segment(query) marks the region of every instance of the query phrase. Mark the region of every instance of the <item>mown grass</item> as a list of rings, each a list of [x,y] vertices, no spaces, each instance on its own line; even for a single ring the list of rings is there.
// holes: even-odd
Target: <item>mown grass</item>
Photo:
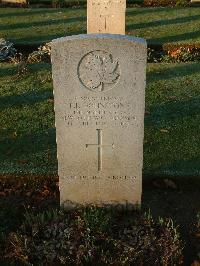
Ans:
[[[144,175],[151,176],[187,176],[200,177],[200,141],[199,137],[200,127],[199,123],[200,119],[200,111],[199,107],[200,99],[199,83],[200,75],[200,63],[163,64],[149,64],[147,75],[146,102],[145,132],[144,147]],[[19,77],[16,75],[17,71],[17,67],[10,64],[0,64],[0,164],[0,173],[57,173],[56,144],[55,136],[53,102],[51,71],[51,66],[47,63],[29,65],[29,74]]]
[[[191,64],[159,64],[149,65],[147,76],[146,103],[146,109],[151,113],[146,117],[145,126],[144,166],[144,172],[147,173],[166,175],[192,176],[199,176],[200,171],[200,140],[198,136],[200,128],[199,122],[200,116],[199,106],[200,102],[199,80],[200,74],[200,64],[189,63]]]
[[[86,33],[86,9],[36,9],[27,8],[23,9],[15,8],[0,8],[0,37],[8,39],[18,44],[39,44],[51,41],[52,39],[68,35]],[[181,43],[191,44],[196,43],[200,43],[200,7],[188,8],[127,8],[126,21],[126,34],[137,36],[147,39],[149,44],[161,44],[170,43],[174,44]]]
[[[31,68],[31,73],[24,77],[19,78],[13,73],[16,73],[16,67],[9,65],[5,65],[1,66],[1,83],[0,92],[1,98],[0,102],[1,114],[0,118],[1,122],[1,156],[1,171],[5,172],[26,171],[30,172],[35,171],[50,172],[56,169],[56,153],[54,125],[54,117],[52,97],[52,85],[51,80],[50,65],[44,64],[34,65]]]

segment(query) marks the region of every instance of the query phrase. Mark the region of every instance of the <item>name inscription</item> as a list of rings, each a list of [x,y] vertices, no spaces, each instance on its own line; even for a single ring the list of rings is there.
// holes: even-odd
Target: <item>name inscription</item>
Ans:
[[[102,96],[104,97],[75,97],[69,100],[67,104],[66,110],[68,111],[63,118],[66,123],[66,126],[98,126],[109,125],[126,127],[134,124],[136,120],[136,117],[131,111],[132,108],[131,103],[121,97],[108,97]]]

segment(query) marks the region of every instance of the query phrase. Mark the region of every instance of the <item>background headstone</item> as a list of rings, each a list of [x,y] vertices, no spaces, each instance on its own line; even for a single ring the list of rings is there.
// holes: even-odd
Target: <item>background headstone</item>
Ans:
[[[125,16],[126,4],[126,0],[88,0],[87,3],[87,33],[104,33],[121,34],[125,34]]]
[[[8,3],[19,4],[25,4],[25,5],[29,2],[26,0],[1,0],[0,2],[4,3]]]
[[[67,209],[80,204],[115,205],[122,205],[129,208],[141,203],[142,175],[143,153],[143,129],[145,97],[146,53],[146,42],[142,39],[110,34],[93,34],[72,36],[58,39],[52,42],[52,62],[54,89],[58,162],[58,167],[60,182],[60,192],[61,202]]]

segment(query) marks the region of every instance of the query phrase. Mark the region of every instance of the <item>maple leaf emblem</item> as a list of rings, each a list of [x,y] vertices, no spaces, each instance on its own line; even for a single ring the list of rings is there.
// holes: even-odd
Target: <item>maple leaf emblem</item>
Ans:
[[[91,90],[98,91],[103,91],[110,87],[109,85],[115,84],[118,80],[120,76],[119,65],[118,60],[114,61],[111,54],[108,53],[103,51],[93,51],[85,56],[82,61],[79,67],[79,77],[82,82],[85,86]]]

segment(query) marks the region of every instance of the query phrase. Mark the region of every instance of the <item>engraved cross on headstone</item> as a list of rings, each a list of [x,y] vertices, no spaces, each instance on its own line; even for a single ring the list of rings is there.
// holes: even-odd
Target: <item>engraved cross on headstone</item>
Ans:
[[[102,129],[97,129],[98,143],[96,144],[86,144],[86,148],[88,148],[90,146],[97,146],[98,148],[98,171],[101,171],[102,169],[102,159],[103,147],[110,147],[114,148],[114,143],[110,144],[103,144],[102,139]]]
[[[109,14],[103,14],[105,15],[101,14],[100,17],[101,18],[105,19],[104,20],[104,28],[100,29],[99,28],[99,32],[103,32],[107,30],[107,18],[111,17],[111,15]]]

